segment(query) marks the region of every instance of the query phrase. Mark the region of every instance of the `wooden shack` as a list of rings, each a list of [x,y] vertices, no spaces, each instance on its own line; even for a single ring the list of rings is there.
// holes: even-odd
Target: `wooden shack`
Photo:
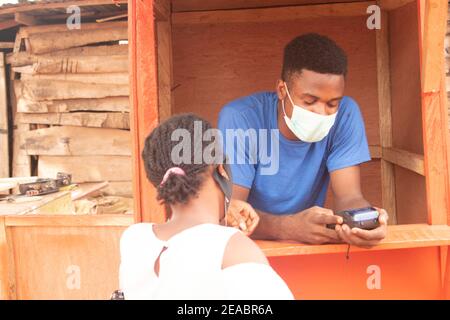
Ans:
[[[301,1],[175,1],[140,1],[130,8],[130,53],[133,58],[131,73],[133,106],[131,123],[134,145],[134,183],[136,210],[142,221],[162,221],[161,210],[153,199],[153,190],[146,180],[138,155],[149,129],[162,118],[180,112],[193,111],[216,123],[219,109],[228,101],[257,91],[272,90],[279,75],[283,45],[296,35],[307,32],[323,33],[335,39],[349,55],[349,70],[346,93],[358,101],[364,118],[373,160],[362,166],[363,191],[368,200],[387,209],[392,221],[387,239],[371,250],[351,248],[349,261],[345,257],[346,245],[309,246],[275,242],[259,242],[275,268],[287,282],[297,298],[389,299],[394,298],[449,298],[449,274],[448,257],[450,205],[448,124],[445,89],[444,42],[447,26],[447,1]],[[367,22],[374,4],[381,8],[381,29],[369,29]],[[382,273],[381,287],[369,283],[378,270]],[[144,17],[152,14],[156,17],[152,25]],[[155,37],[155,44],[143,40]],[[167,52],[172,52],[172,57],[168,59]]]
[[[448,4],[446,0],[382,0],[378,1],[252,0],[146,0],[128,2],[128,42],[132,176],[135,205],[134,219],[126,215],[49,216],[0,216],[0,298],[12,299],[73,298],[80,299],[93,298],[106,299],[118,285],[118,242],[122,231],[131,223],[143,221],[162,222],[165,210],[156,202],[154,189],[147,181],[140,155],[145,137],[161,121],[173,114],[189,111],[197,113],[216,124],[219,109],[227,102],[253,92],[273,89],[280,72],[283,45],[296,35],[307,32],[327,34],[346,50],[349,57],[349,70],[346,93],[359,103],[365,122],[373,160],[362,167],[363,192],[373,204],[387,209],[391,217],[388,237],[373,249],[351,248],[348,260],[345,245],[329,245],[313,246],[270,241],[258,241],[273,266],[286,281],[297,299],[437,299],[450,298],[450,256],[447,251],[450,241],[450,154],[444,54]],[[381,29],[370,28],[366,22],[380,8]],[[82,1],[86,6],[108,1]],[[330,195],[326,205],[333,203]]]

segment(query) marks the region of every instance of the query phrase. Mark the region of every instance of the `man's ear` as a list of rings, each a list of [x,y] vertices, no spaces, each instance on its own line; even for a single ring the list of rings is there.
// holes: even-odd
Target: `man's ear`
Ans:
[[[279,79],[276,84],[276,89],[277,95],[279,100],[284,100],[286,98],[287,92],[286,94],[285,82],[283,80]]]

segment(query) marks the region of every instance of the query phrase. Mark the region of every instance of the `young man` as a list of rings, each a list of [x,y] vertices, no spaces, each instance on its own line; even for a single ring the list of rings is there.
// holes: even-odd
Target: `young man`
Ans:
[[[386,236],[387,213],[380,208],[380,228],[368,231],[342,225],[342,218],[334,215],[332,210],[323,208],[329,183],[334,196],[335,211],[370,206],[369,202],[362,195],[360,183],[360,164],[371,160],[363,120],[357,103],[351,98],[344,95],[347,60],[346,53],[329,38],[316,34],[306,34],[293,39],[285,48],[281,79],[277,81],[276,92],[259,93],[233,101],[222,109],[219,116],[219,127],[225,138],[230,130],[261,132],[261,129],[278,132],[277,141],[273,141],[274,134],[258,135],[255,141],[225,141],[227,150],[235,151],[231,154],[233,181],[233,197],[237,205],[230,205],[232,210],[240,210],[242,201],[247,201],[260,216],[260,221],[253,234],[254,238],[265,239],[295,240],[303,243],[316,244],[343,242],[363,247],[372,247]],[[276,172],[270,172],[261,157],[267,150],[260,150],[263,145],[272,152],[271,159],[279,162]],[[242,154],[246,161],[239,161],[235,154]],[[326,224],[336,224],[335,230],[326,228]]]

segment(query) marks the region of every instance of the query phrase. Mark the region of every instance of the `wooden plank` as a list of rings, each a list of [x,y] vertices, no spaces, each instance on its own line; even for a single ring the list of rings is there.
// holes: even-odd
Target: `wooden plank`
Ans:
[[[430,94],[424,94],[423,99],[425,154],[425,169],[427,196],[428,217],[431,224],[440,224],[447,223],[450,216],[450,197],[448,153],[448,119],[446,115],[446,103],[441,92]]]
[[[81,74],[67,74],[38,74],[34,75],[28,74],[21,74],[21,80],[54,80],[73,81],[86,83],[99,84],[117,84],[128,85],[129,81],[128,73],[103,73]]]
[[[75,156],[102,155],[110,155],[131,156],[131,135],[129,131],[124,130],[67,126],[55,126],[55,127],[33,130],[26,133],[24,137],[25,138],[24,147],[28,155]]]
[[[157,21],[168,21],[170,20],[171,10],[171,1],[169,0],[155,0],[154,3],[155,13],[155,17]]]
[[[71,195],[72,201],[78,200],[91,195],[94,194],[98,193],[101,189],[103,189],[108,186],[108,182],[104,181],[105,182],[100,182],[86,183],[78,184],[77,188],[71,192]]]
[[[9,164],[10,162],[8,134],[9,136],[8,115],[8,107],[6,79],[6,73],[4,59],[4,53],[0,51],[0,178],[5,177],[10,177],[10,171]]]
[[[241,10],[207,11],[195,12],[181,12],[172,14],[172,21],[174,25],[183,24],[198,24],[237,23],[264,22],[284,21],[310,18],[333,17],[366,16],[367,7],[376,3],[373,1],[366,1],[364,2],[348,3],[305,6],[297,6],[253,9]]]
[[[102,98],[120,96],[126,96],[130,93],[127,85],[108,84],[96,84],[71,81],[43,80],[36,80],[18,81],[17,79],[14,83],[15,96],[19,99],[23,98],[29,100],[35,101],[52,100],[88,98]]]
[[[111,181],[106,188],[102,190],[102,194],[109,196],[133,197],[134,197],[132,183],[131,179],[130,181]]]
[[[14,47],[14,42],[2,42],[4,41],[0,42],[0,49],[13,49]]]
[[[40,101],[32,101],[22,98],[19,99],[17,103],[17,112],[40,113],[72,112],[77,111],[94,111],[127,112],[130,110],[129,103],[129,97],[125,96],[121,96],[117,97],[110,97],[94,99],[72,99],[62,100]]]
[[[169,118],[172,114],[172,103],[173,97],[172,93],[173,81],[172,58],[172,38],[171,23],[169,19],[168,21],[161,21],[157,22],[157,35],[158,69],[158,97],[159,121],[161,122]]]
[[[13,145],[13,177],[21,176],[19,177],[31,176],[31,161],[24,148],[24,137],[25,133],[29,131],[29,124],[21,124],[15,123],[15,127],[13,134],[14,134]]]
[[[10,270],[9,269],[9,261],[8,246],[6,232],[6,228],[5,221],[4,217],[0,217],[0,300],[9,300],[9,278],[8,278]]]
[[[16,12],[14,16],[14,20],[19,24],[30,26],[42,24],[43,22],[40,20],[26,13],[20,12]]]
[[[72,214],[73,210],[70,192],[64,191],[59,191],[61,192],[51,193],[51,194],[33,197],[25,197],[14,198],[14,202],[0,201],[0,215],[15,215],[38,214],[47,214],[51,215]]]
[[[130,129],[129,120],[129,113],[107,112],[102,113],[94,112],[72,112],[70,113],[17,113],[17,123],[28,123],[53,125],[74,126],[89,127],[121,129]]]
[[[8,20],[0,21],[0,30],[3,30],[8,29],[14,27],[18,25],[18,22],[13,19]]]
[[[366,249],[352,246],[351,252],[356,252],[388,250],[407,248],[431,247],[450,244],[450,227],[446,225],[432,226],[425,224],[414,224],[410,225],[402,225],[388,226],[387,237],[378,245],[370,249]],[[255,241],[267,256],[277,256],[300,255],[316,254],[337,253],[345,253],[348,246],[344,244],[318,245],[306,245],[288,242],[270,241]]]
[[[88,46],[78,47],[55,51],[51,52],[41,55],[34,55],[27,52],[20,52],[14,48],[20,45],[20,38],[17,36],[13,46],[14,51],[12,53],[8,54],[6,60],[7,64],[11,64],[14,66],[21,66],[34,63],[37,57],[47,57],[58,56],[62,57],[71,56],[105,56],[128,55],[128,44],[112,45]],[[3,43],[0,42],[0,48],[3,44],[7,44],[4,46],[9,46],[9,42]]]
[[[425,172],[424,171],[424,156],[412,153],[404,150],[400,150],[395,148],[382,148],[382,158],[391,163],[399,166],[414,172],[420,175],[424,176]]]
[[[158,99],[157,80],[157,72],[156,68],[157,60],[157,55],[155,41],[155,27],[154,23],[148,23],[148,17],[154,17],[154,12],[153,1],[146,3],[139,1],[131,1],[128,6],[130,23],[129,27],[130,65],[130,72],[131,84],[130,88],[131,102],[132,106],[130,115],[131,121],[131,131],[133,134],[132,166],[133,193],[135,197],[135,207],[136,221],[147,221],[160,222],[164,221],[164,207],[156,201],[156,190],[147,179],[141,155],[141,151],[144,145],[145,138],[149,133],[158,123],[159,118],[157,104]]]
[[[446,33],[448,5],[447,1],[428,0],[423,8],[419,2],[419,13],[424,22],[423,36],[421,46],[422,105],[424,149],[427,197],[428,219],[429,224],[446,224],[450,219],[450,192],[449,153],[448,120],[447,115],[444,67],[444,38]]]
[[[20,67],[14,67],[13,71],[22,73],[35,74],[81,73],[113,73],[128,72],[128,58],[124,55],[118,55],[116,56],[68,56],[62,57],[54,56],[42,58],[43,57],[35,56],[35,60],[32,64]]]
[[[40,54],[49,52],[59,50],[82,46],[94,43],[101,42],[125,40],[127,39],[127,28],[116,27],[114,28],[101,28],[89,30],[79,29],[81,30],[76,29],[68,31],[40,33],[34,33],[29,35],[30,47],[30,52],[36,54]]]
[[[370,153],[372,159],[380,159],[382,156],[382,151],[380,146],[374,145],[369,145],[369,149]]]
[[[19,6],[0,8],[0,15],[10,14],[17,12],[24,12],[44,9],[48,10],[53,9],[58,9],[62,8],[65,9],[71,5],[75,5],[81,7],[87,6],[106,5],[112,5],[111,0],[71,0],[73,1],[53,2],[41,2],[29,3],[25,5]],[[114,3],[118,5],[127,3],[127,0],[114,0]]]
[[[120,14],[112,16],[110,16],[105,18],[97,19],[96,20],[97,23],[102,23],[106,22],[120,19],[125,18],[129,15],[126,13],[123,14]]]
[[[8,227],[25,227],[29,226],[42,227],[109,227],[107,226],[116,227],[121,227],[119,226],[127,227],[134,223],[132,216],[111,214],[112,215],[95,215],[73,216],[47,216],[43,215],[38,217],[29,215],[27,216],[9,216],[3,217],[5,220],[5,225]]]
[[[45,56],[99,56],[122,55],[128,55],[128,44],[118,44],[116,45],[108,45],[90,46],[76,47],[67,49],[59,50],[47,53]],[[83,24],[83,28],[86,26]]]
[[[40,156],[38,166],[38,175],[42,177],[51,177],[56,176],[57,172],[66,172],[71,173],[73,182],[77,183],[101,181],[130,181],[132,178],[132,174],[130,169],[131,165],[131,157],[127,156]]]
[[[276,0],[210,0],[206,1],[202,0],[172,0],[172,12],[199,11],[221,10],[240,9],[258,8],[269,7],[287,6],[302,5],[308,5],[332,3],[352,2],[356,2],[360,0],[282,0],[284,1]]]
[[[18,32],[21,37],[26,38],[33,34],[39,34],[53,32],[64,32],[68,31],[66,24],[49,24],[45,25],[35,26],[21,27]],[[88,30],[110,28],[127,28],[127,21],[118,21],[120,22],[90,23],[83,23],[83,30]]]
[[[415,1],[416,0],[379,0],[379,6],[384,10],[388,11],[393,10],[408,4]]]
[[[30,183],[36,181],[37,177],[16,177],[12,178],[0,178],[0,191],[10,190],[11,189],[17,188],[19,183]]]
[[[443,58],[444,46],[447,24],[447,14],[448,2],[441,0],[431,0],[429,1],[425,1],[425,7],[421,7],[421,14],[423,15],[424,23],[422,46],[422,89],[424,93],[437,92],[440,90],[441,80],[441,72],[436,72],[436,70],[443,70]],[[436,50],[440,50],[438,55]]]
[[[382,11],[381,16],[381,29],[376,30],[377,66],[378,95],[379,113],[379,119],[380,141],[381,148],[389,148],[393,146],[392,135],[392,120],[391,97],[390,69],[389,48],[389,23],[387,11]],[[388,213],[390,218],[388,222],[395,225],[397,221],[396,214],[395,177],[394,165],[383,159],[381,161],[382,197],[383,207]],[[380,5],[380,1],[377,3]]]

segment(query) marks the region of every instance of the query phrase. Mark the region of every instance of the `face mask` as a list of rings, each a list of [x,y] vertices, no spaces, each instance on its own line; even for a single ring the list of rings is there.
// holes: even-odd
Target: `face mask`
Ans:
[[[225,198],[224,203],[224,216],[225,224],[226,226],[227,221],[226,217],[228,209],[232,194],[232,180],[231,169],[229,165],[230,164],[225,163],[222,165],[227,176],[227,177],[222,176],[219,171],[219,169],[217,166],[213,173],[213,177],[216,182],[223,193]]]
[[[286,83],[285,85],[287,94],[293,106],[292,117],[289,119],[286,114],[284,104],[284,100],[282,100],[282,104],[284,116],[284,119],[289,129],[302,141],[310,143],[321,141],[329,132],[335,121],[337,115],[337,111],[335,114],[326,116],[309,111],[299,106],[295,105],[290,95]]]

